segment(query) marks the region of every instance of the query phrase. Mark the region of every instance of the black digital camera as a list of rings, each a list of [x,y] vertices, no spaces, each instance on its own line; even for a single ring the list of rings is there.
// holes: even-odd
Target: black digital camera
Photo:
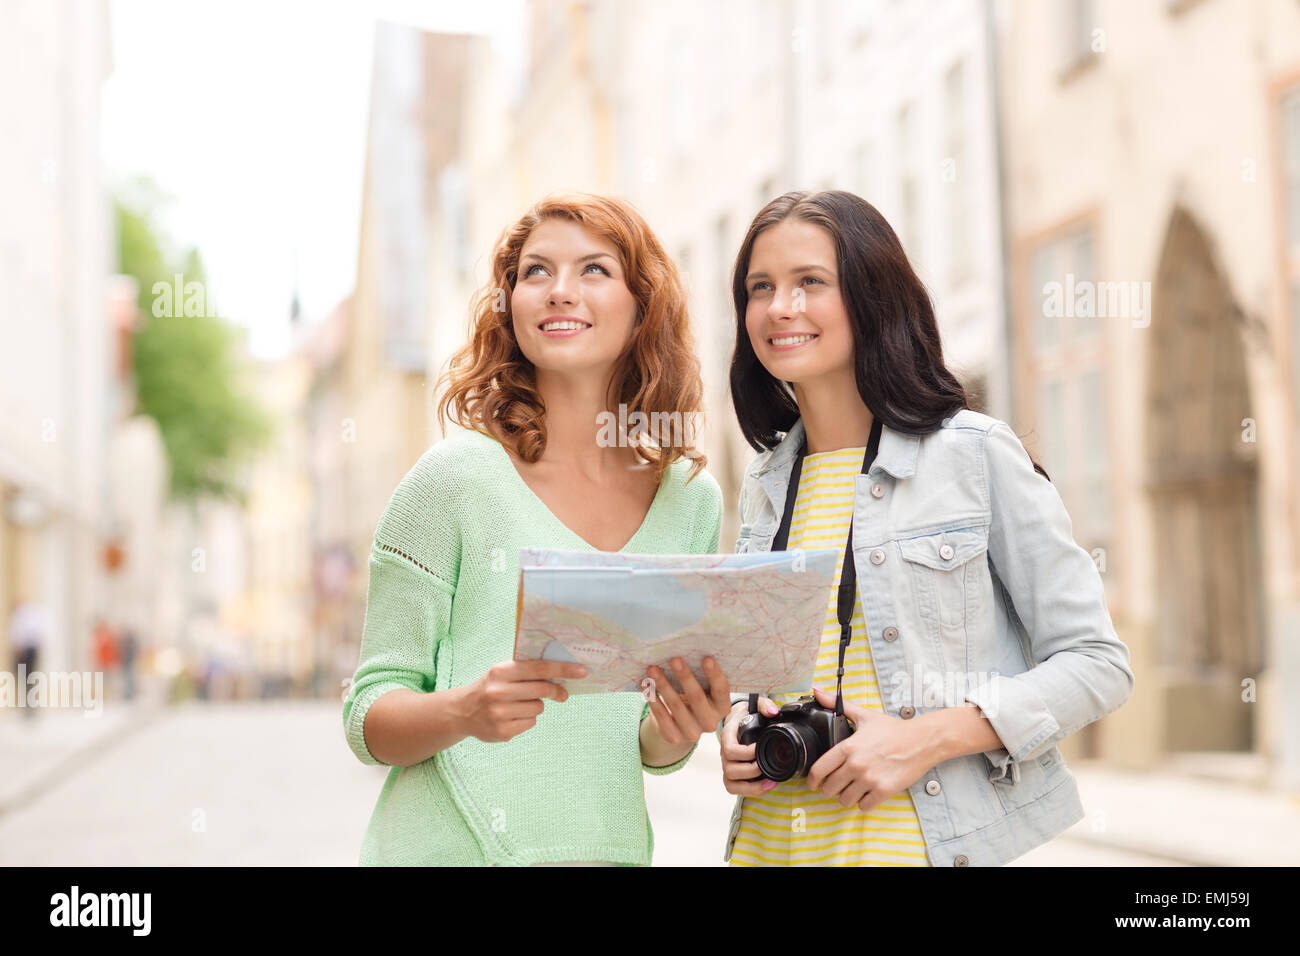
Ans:
[[[737,740],[740,745],[756,744],[755,755],[761,774],[758,779],[771,779],[779,782],[806,775],[811,766],[826,752],[853,734],[855,726],[848,717],[821,706],[813,696],[805,696],[784,705],[771,717],[751,712],[741,719],[737,727]]]

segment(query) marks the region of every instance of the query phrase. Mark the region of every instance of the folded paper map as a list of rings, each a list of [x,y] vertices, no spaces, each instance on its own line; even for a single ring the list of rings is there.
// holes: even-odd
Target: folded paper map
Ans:
[[[577,660],[589,669],[586,678],[557,678],[572,694],[618,691],[646,692],[646,668],[655,664],[670,674],[669,659],[680,656],[699,680],[706,681],[701,664],[706,655],[716,659],[734,693],[783,693],[810,691],[839,555],[834,549],[812,549],[727,555],[649,555],[533,549],[522,549],[514,660]]]

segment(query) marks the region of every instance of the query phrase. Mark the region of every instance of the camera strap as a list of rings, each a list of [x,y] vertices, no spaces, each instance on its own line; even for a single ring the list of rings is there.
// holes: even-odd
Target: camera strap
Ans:
[[[851,638],[851,619],[856,600],[856,571],[853,556],[853,523],[851,514],[849,529],[838,589],[837,614],[840,625],[840,637],[837,677],[835,715],[843,716],[842,681],[846,648]],[[806,434],[795,458],[787,488],[783,516],[769,551],[785,551],[807,445]],[[867,474],[877,455],[882,429],[880,418],[873,416],[873,422],[861,469],[861,474]],[[750,695],[750,713],[757,712],[757,695]]]

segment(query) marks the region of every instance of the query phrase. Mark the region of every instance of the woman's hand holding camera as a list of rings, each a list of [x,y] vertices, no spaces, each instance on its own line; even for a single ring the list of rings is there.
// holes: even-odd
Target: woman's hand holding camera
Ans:
[[[866,813],[894,795],[905,791],[941,760],[932,726],[921,719],[905,720],[844,700],[844,713],[853,721],[855,728],[853,735],[826,752],[810,767],[806,780],[807,788],[839,801],[844,808],[856,806]],[[825,708],[834,707],[835,692],[814,688],[817,703]]]
[[[727,718],[722,729],[720,749],[724,787],[731,794],[745,796],[756,796],[768,792],[777,782],[769,779],[758,779],[761,775],[755,756],[756,744],[740,745],[737,738],[739,723],[748,712],[747,702],[736,702]],[[758,700],[759,713],[765,716],[774,716],[779,708],[770,698],[760,696]]]
[[[464,688],[458,713],[467,734],[485,742],[505,742],[535,725],[537,717],[544,711],[544,698],[550,698],[562,702],[568,699],[568,691],[552,678],[580,678],[586,676],[587,670],[582,664],[551,660],[519,661],[509,660],[494,665],[486,674]]]

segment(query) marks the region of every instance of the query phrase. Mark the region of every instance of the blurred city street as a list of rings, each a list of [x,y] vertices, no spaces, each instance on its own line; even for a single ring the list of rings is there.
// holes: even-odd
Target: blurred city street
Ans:
[[[0,724],[3,752],[45,756],[39,769],[5,778],[0,796],[0,865],[260,865],[356,865],[365,826],[383,780],[383,771],[357,763],[342,738],[338,708],[321,701],[181,705],[170,709],[149,704],[105,708],[102,718],[86,718],[74,713],[46,712],[30,723],[11,719]]]
[[[270,701],[162,706],[156,703],[107,706],[99,719],[49,710],[33,721],[0,720],[0,752],[17,756],[18,773],[0,778],[0,865],[154,865],[353,866],[386,770],[357,763],[342,738],[338,708],[327,702]],[[1070,766],[1079,781],[1086,818],[1056,839],[1011,862],[1011,866],[1219,866],[1300,864],[1300,801],[1255,787],[1170,773],[1122,773],[1085,761]],[[643,775],[656,843],[656,866],[720,866],[733,798],[720,787],[716,739],[706,734],[690,763],[675,775]]]
[[[1052,566],[1041,588],[996,602],[1024,627],[1007,660],[1050,670],[1109,629],[1130,654],[1132,684],[1122,705],[1105,710],[1093,686],[1022,698],[1033,705],[1089,700],[1058,748],[1079,781],[1086,818],[1012,866],[1300,866],[1300,2],[1057,0],[667,0],[654,4],[585,0],[237,5],[196,0],[0,0],[0,466],[0,865],[354,865],[386,771],[357,762],[341,724],[342,694],[362,692],[375,647],[447,596],[457,606],[431,647],[395,657],[427,687],[475,681],[463,668],[480,559],[513,576],[520,549],[493,546],[517,525],[503,506],[477,532],[423,533],[416,523],[449,516],[457,498],[509,506],[470,466],[455,472],[456,495],[431,495],[399,521],[404,537],[453,550],[442,576],[375,530],[427,452],[466,426],[436,414],[468,342],[485,390],[540,390],[517,335],[528,317],[509,303],[533,268],[523,248],[543,198],[586,193],[617,199],[643,218],[666,267],[647,270],[622,238],[620,302],[675,301],[676,334],[637,332],[636,361],[689,337],[697,366],[691,389],[706,425],[697,445],[721,494],[718,553],[765,536],[741,510],[761,442],[741,422],[746,366],[767,389],[790,383],[758,368],[745,253],[777,212],[829,201],[871,211],[882,227],[836,232],[832,311],[852,334],[859,399],[907,363],[864,353],[863,342],[941,354],[949,403],[1005,423],[1050,483],[1085,571],[1101,578],[1090,630],[1041,627],[1033,611],[1070,600],[1076,581]],[[996,577],[991,498],[967,515],[974,546],[950,566],[920,554],[939,522],[931,513],[897,527],[918,605],[947,606],[929,639],[972,669],[975,585]],[[721,788],[713,737],[681,773],[644,777],[660,865],[720,865],[733,798]],[[371,569],[400,556],[429,592],[415,603],[384,611]],[[870,488],[881,508],[895,508],[928,459]],[[886,260],[913,277],[911,299],[891,309],[878,271]],[[486,401],[511,427],[532,414],[545,436],[546,404]],[[950,487],[988,494],[990,469],[963,465]],[[882,619],[882,638],[915,651],[922,630]],[[831,339],[812,331],[782,348],[815,358]],[[507,641],[515,592],[491,606]],[[586,253],[580,279],[618,279]],[[603,500],[555,482],[579,510]],[[889,332],[904,313],[929,331]],[[763,389],[750,410],[780,405]],[[1004,517],[1037,513],[1001,502]]]

